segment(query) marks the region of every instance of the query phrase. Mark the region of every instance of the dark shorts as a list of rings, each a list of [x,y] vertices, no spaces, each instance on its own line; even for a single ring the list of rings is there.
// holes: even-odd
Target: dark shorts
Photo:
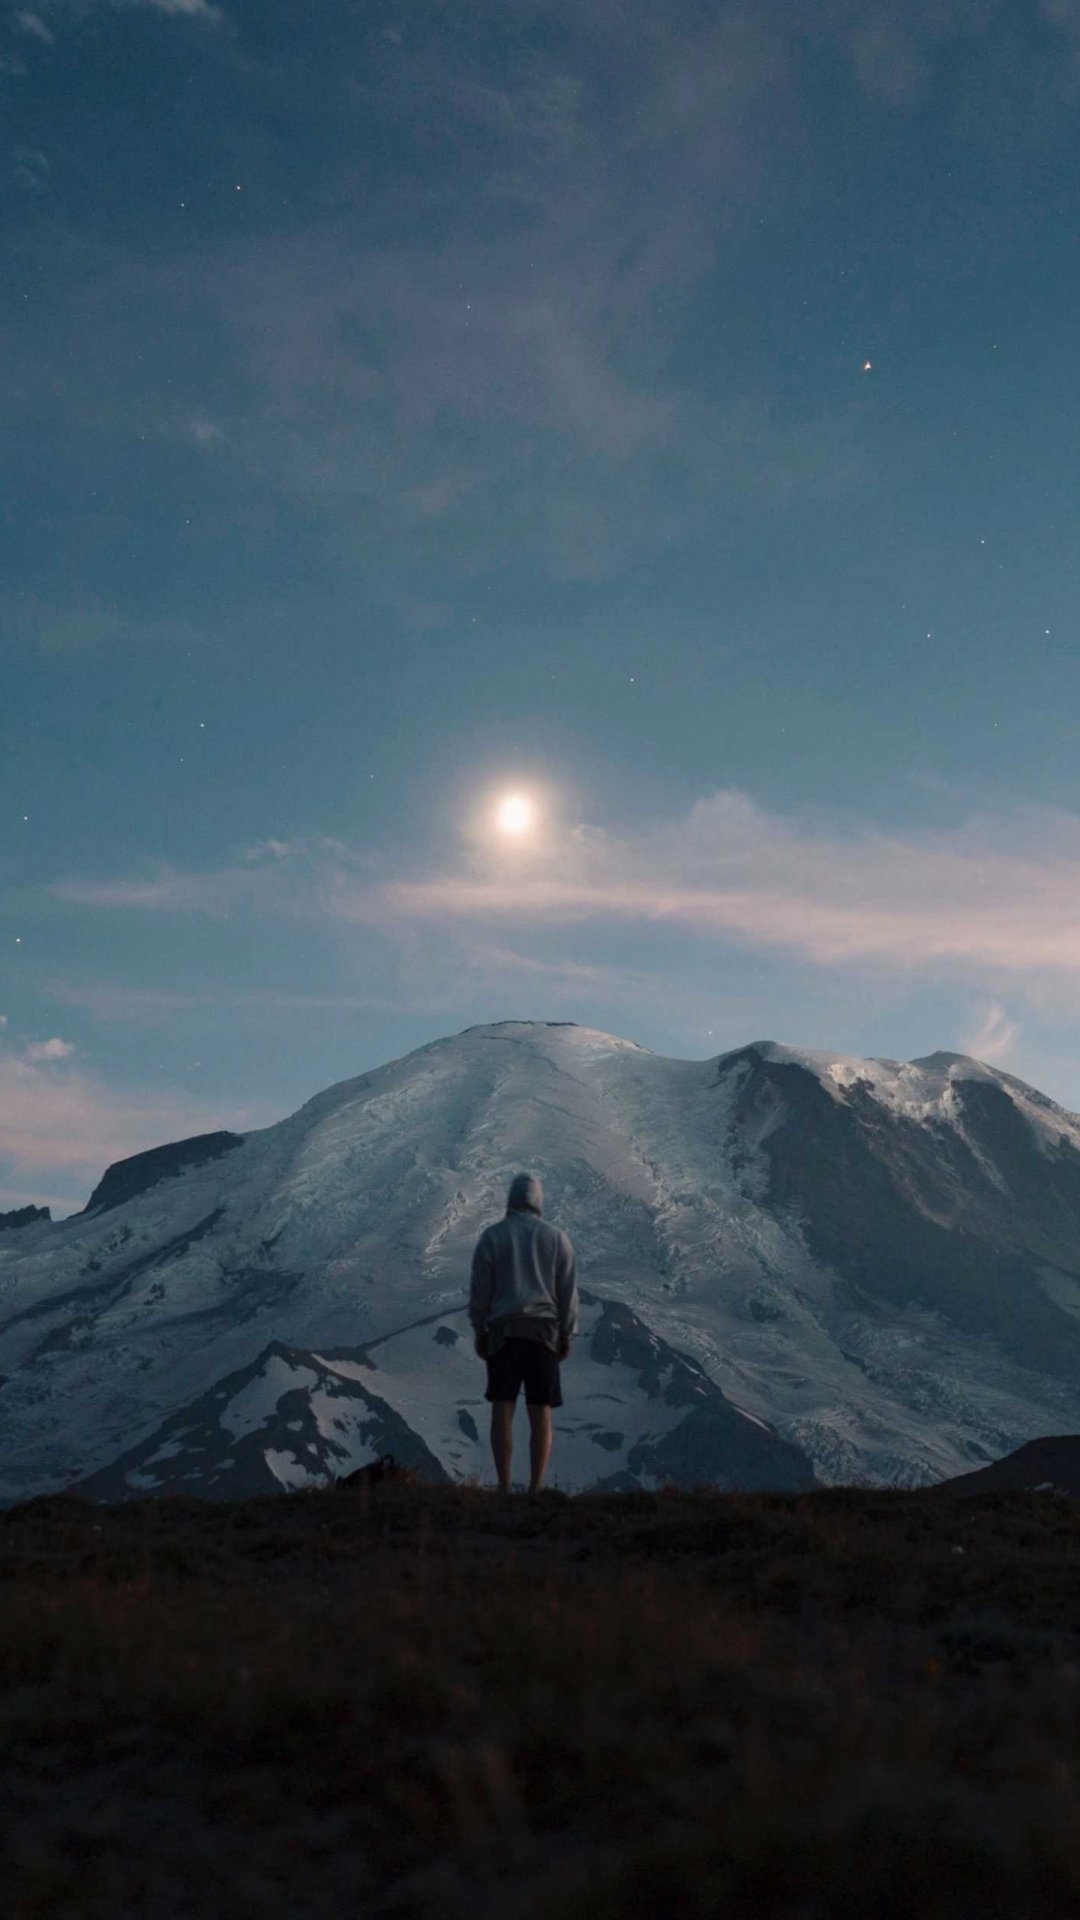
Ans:
[[[487,1360],[488,1385],[484,1397],[489,1401],[516,1401],[520,1387],[524,1384],[526,1404],[561,1407],[560,1363],[557,1354],[540,1341],[531,1338],[510,1336],[505,1340],[495,1355]]]

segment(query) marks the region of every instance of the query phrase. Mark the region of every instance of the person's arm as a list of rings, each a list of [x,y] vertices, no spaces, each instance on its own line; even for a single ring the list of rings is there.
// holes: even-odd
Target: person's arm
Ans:
[[[473,1255],[470,1284],[469,1316],[474,1332],[474,1343],[478,1354],[482,1356],[484,1336],[492,1302],[494,1282],[494,1270],[486,1233],[478,1239]]]
[[[559,1252],[557,1257],[555,1291],[558,1310],[560,1348],[564,1357],[569,1352],[570,1342],[577,1330],[579,1301],[576,1279],[576,1261],[573,1246],[566,1234],[561,1232]]]

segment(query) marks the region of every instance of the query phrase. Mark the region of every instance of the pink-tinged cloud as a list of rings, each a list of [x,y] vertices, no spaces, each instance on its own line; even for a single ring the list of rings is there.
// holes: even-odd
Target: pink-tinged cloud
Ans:
[[[0,1045],[0,1207],[45,1202],[65,1213],[83,1203],[109,1163],[163,1142],[225,1127],[240,1131],[267,1124],[279,1115],[253,1105],[226,1108],[163,1089],[135,1089],[111,1086],[95,1073],[70,1067],[66,1056],[25,1048],[18,1052]]]
[[[1080,967],[1080,913],[1048,902],[1036,927],[1011,920],[1008,910],[973,902],[935,901],[894,908],[879,902],[829,902],[796,890],[679,888],[654,884],[572,885],[541,881],[505,886],[443,881],[387,887],[379,898],[359,897],[353,917],[486,923],[503,920],[569,924],[590,921],[682,926],[689,932],[736,939],[747,944],[787,948],[821,964],[878,960],[905,968],[943,961],[1021,970]]]
[[[685,820],[632,841],[579,830],[550,860],[367,887],[342,874],[326,905],[343,918],[389,925],[417,922],[453,927],[608,925],[617,928],[672,926],[704,940],[786,950],[822,965],[871,964],[900,971],[939,967],[1030,974],[1072,972],[1080,963],[1080,820],[1061,813],[1028,811],[1009,818],[976,820],[956,832],[905,838],[871,829],[828,832],[765,813],[740,794],[722,793],[700,803]]]
[[[28,1043],[24,1050],[23,1059],[29,1063],[67,1060],[77,1051],[73,1044],[58,1037],[53,1037],[43,1041]]]
[[[810,825],[765,811],[738,792],[720,792],[696,805],[687,817],[630,838],[583,827],[555,836],[542,850],[508,859],[494,847],[442,874],[382,881],[373,863],[335,841],[272,844],[225,868],[202,874],[163,869],[155,879],[58,882],[52,893],[81,905],[159,911],[280,915],[325,924],[363,924],[404,945],[428,932],[444,933],[472,949],[506,946],[510,929],[532,937],[589,924],[624,940],[636,928],[671,927],[705,944],[783,950],[821,966],[867,965],[906,974],[922,969],[1050,981],[1080,967],[1080,818],[1059,811],[1026,809],[1009,816],[975,818],[956,830],[905,836],[856,825]],[[537,958],[554,965],[575,957],[546,950]]]

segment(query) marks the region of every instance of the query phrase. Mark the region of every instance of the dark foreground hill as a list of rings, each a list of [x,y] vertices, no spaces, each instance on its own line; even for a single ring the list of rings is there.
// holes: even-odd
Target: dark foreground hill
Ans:
[[[1056,1492],[1080,1498],[1080,1434],[1040,1437],[982,1469],[957,1477],[945,1483],[949,1490],[959,1493],[974,1493],[1010,1491]]]
[[[366,1492],[307,1492],[242,1503],[153,1498],[108,1508],[61,1497],[9,1508],[0,1519],[0,1856],[5,1913],[15,1918],[303,1920],[348,1913],[392,1920],[630,1920],[630,1916],[996,1920],[1080,1910],[1080,1615],[1080,1507],[1062,1496],[846,1491],[745,1496],[686,1491],[502,1498],[473,1486],[382,1486]]]

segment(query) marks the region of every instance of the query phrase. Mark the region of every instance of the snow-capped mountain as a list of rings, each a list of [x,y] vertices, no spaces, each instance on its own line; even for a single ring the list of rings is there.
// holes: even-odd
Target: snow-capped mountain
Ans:
[[[509,1022],[472,1029],[321,1093],[285,1121],[245,1137],[220,1132],[139,1155],[108,1170],[83,1214],[61,1222],[32,1220],[0,1235],[0,1495],[6,1501],[80,1480],[107,1495],[157,1485],[223,1493],[309,1483],[390,1450],[435,1474],[491,1478],[483,1366],[473,1353],[465,1311],[470,1253],[480,1227],[501,1214],[512,1172],[529,1167],[544,1179],[548,1214],[574,1238],[583,1294],[582,1329],[565,1369],[550,1481],[565,1486],[655,1484],[661,1479],[778,1486],[857,1478],[914,1485],[968,1469],[1042,1433],[1080,1428],[1080,1120],[1012,1077],[953,1053],[907,1063],[861,1060],[758,1042],[704,1062],[664,1059],[628,1041],[575,1026]]]

